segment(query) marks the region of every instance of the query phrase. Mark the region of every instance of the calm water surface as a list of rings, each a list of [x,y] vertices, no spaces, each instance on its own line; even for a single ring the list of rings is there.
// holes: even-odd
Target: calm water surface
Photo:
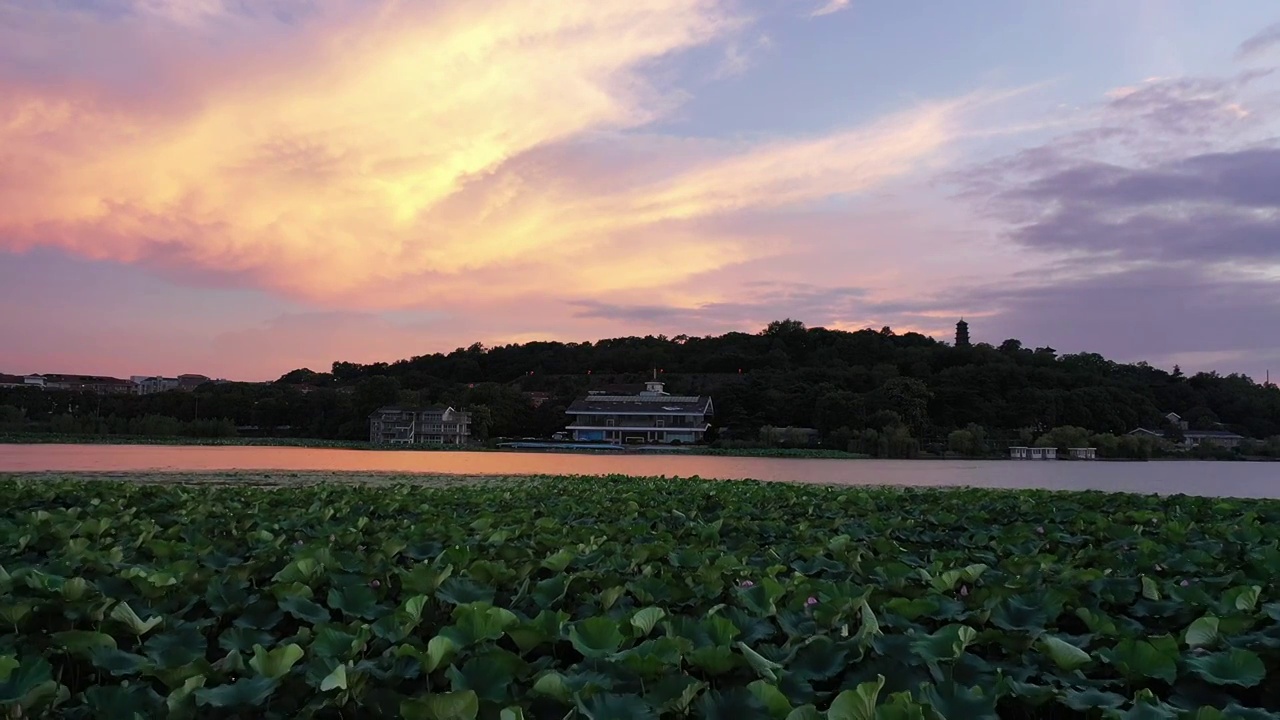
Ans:
[[[0,472],[61,471],[163,471],[305,470],[504,475],[531,474],[629,474],[862,485],[939,486],[961,485],[996,488],[1032,488],[1280,498],[1280,463],[1162,462],[926,461],[787,459],[664,455],[654,456],[495,452],[379,451],[273,447],[231,447],[104,445],[0,445]]]

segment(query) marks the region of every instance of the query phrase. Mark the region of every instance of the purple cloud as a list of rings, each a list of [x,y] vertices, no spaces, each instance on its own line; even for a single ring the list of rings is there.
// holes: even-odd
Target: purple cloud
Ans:
[[[1242,43],[1237,50],[1237,59],[1247,59],[1260,56],[1271,49],[1280,46],[1280,21],[1259,32]]]

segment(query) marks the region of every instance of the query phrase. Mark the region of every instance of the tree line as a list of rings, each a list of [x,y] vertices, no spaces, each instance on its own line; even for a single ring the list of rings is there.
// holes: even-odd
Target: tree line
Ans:
[[[384,363],[335,362],[327,372],[297,369],[270,383],[210,383],[190,391],[138,396],[107,396],[16,388],[0,390],[0,430],[13,431],[116,433],[226,433],[352,440],[367,439],[367,416],[384,404],[445,404],[473,412],[473,433],[479,438],[545,436],[564,428],[566,406],[589,389],[645,380],[657,372],[672,394],[710,394],[715,406],[713,441],[726,446],[794,443],[776,428],[805,428],[803,443],[897,458],[923,451],[979,455],[1002,451],[1010,444],[1032,444],[1058,428],[1077,428],[1107,455],[1140,457],[1158,451],[1125,434],[1137,427],[1165,430],[1164,415],[1176,411],[1196,429],[1223,428],[1259,441],[1249,450],[1267,451],[1269,438],[1280,436],[1280,390],[1242,375],[1207,372],[1188,375],[1139,363],[1117,363],[1094,353],[1060,354],[1051,347],[1028,348],[1012,338],[996,346],[982,343],[957,347],[917,333],[896,333],[889,328],[853,332],[807,327],[795,320],[781,320],[756,333],[733,332],[718,336],[628,337],[578,343],[536,342],[488,347],[480,345]]]

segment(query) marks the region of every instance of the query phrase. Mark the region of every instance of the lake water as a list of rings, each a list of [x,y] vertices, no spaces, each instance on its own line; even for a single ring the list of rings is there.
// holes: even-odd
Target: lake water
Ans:
[[[1280,463],[1180,462],[924,461],[789,459],[664,455],[607,455],[505,452],[381,451],[272,447],[228,447],[112,445],[0,445],[0,472],[72,471],[162,471],[309,470],[481,475],[560,474],[602,475],[607,474],[651,475],[860,485],[937,486],[962,485],[993,488],[1034,488],[1068,490],[1104,490],[1147,493],[1280,498]]]

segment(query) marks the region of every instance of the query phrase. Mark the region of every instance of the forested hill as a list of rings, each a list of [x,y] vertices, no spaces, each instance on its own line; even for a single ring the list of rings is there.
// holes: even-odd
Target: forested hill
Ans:
[[[1016,340],[958,348],[916,333],[896,334],[890,329],[850,332],[806,327],[796,320],[775,321],[759,334],[735,333],[705,337],[630,337],[582,343],[539,342],[490,348],[478,346],[386,364],[334,363],[331,375],[297,371],[282,378],[282,382],[350,384],[390,377],[403,389],[425,391],[426,399],[469,405],[491,405],[509,391],[548,392],[558,410],[587,388],[646,379],[656,368],[672,394],[713,394],[718,426],[749,436],[764,425],[813,427],[826,434],[843,427],[856,430],[904,423],[917,437],[942,436],[973,423],[994,431],[1041,430],[1069,424],[1101,433],[1123,433],[1141,425],[1159,429],[1163,415],[1176,411],[1198,428],[1223,424],[1253,438],[1280,435],[1280,391],[1262,386],[1243,376],[1203,373],[1188,377],[1146,365],[1116,363],[1096,354],[1058,355],[1053,348],[1025,348]]]
[[[952,430],[980,425],[989,439],[1027,437],[1057,426],[1077,426],[1095,433],[1123,434],[1140,425],[1159,429],[1164,413],[1179,412],[1195,429],[1223,427],[1257,439],[1280,435],[1280,391],[1237,375],[1196,374],[1190,377],[1141,364],[1119,364],[1095,354],[1060,355],[1051,348],[1025,349],[1018,341],[957,347],[916,333],[896,334],[890,330],[849,332],[812,328],[790,320],[772,323],[760,334],[732,333],[716,337],[630,337],[582,343],[537,342],[489,348],[480,345],[396,362],[365,365],[337,361],[327,373],[296,369],[273,383],[206,385],[191,393],[68,399],[55,392],[0,390],[0,425],[19,408],[26,422],[61,431],[117,432],[147,416],[190,420],[226,418],[234,425],[289,429],[275,432],[313,437],[359,439],[367,436],[367,413],[385,403],[445,403],[475,412],[477,433],[492,436],[545,435],[563,428],[567,403],[588,389],[647,379],[656,369],[672,394],[712,394],[717,430],[737,438],[757,438],[762,426],[812,427],[838,445],[865,429],[895,428],[923,441],[945,439]]]

